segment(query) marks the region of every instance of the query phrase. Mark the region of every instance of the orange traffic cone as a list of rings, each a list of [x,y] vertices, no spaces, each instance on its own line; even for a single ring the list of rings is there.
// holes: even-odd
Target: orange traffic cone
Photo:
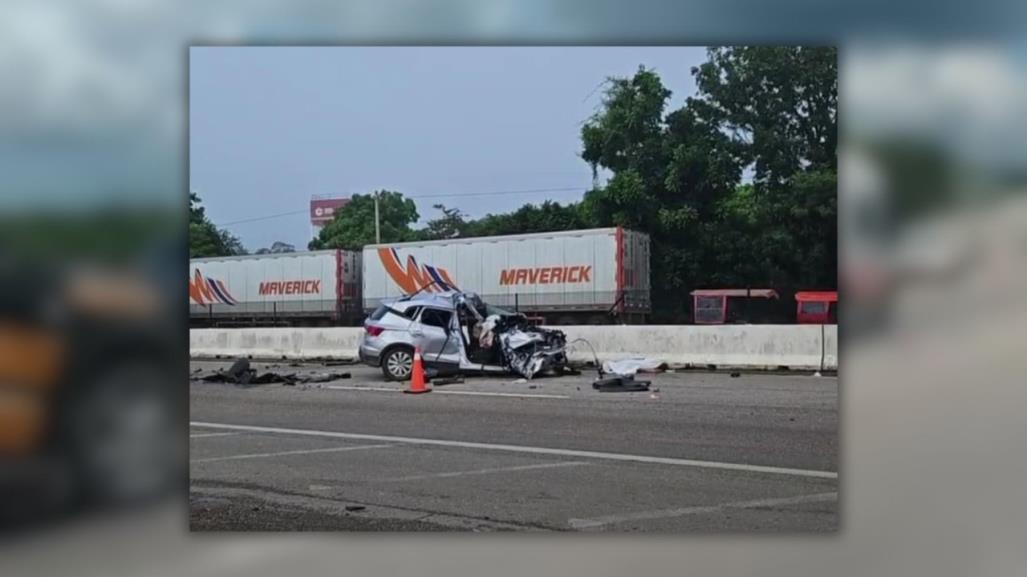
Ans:
[[[431,392],[431,389],[427,388],[426,383],[425,374],[419,347],[416,347],[414,353],[411,379],[409,387],[403,392],[411,394],[417,394]]]

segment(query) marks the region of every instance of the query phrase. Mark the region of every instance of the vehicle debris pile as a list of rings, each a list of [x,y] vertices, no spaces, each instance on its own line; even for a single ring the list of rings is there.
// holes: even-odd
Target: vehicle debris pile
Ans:
[[[600,392],[642,392],[649,391],[651,381],[636,381],[633,375],[616,375],[612,377],[599,376],[601,377],[592,383],[593,388]]]
[[[498,343],[505,366],[529,380],[537,374],[556,369],[567,364],[566,349],[566,336],[562,331],[529,326],[524,316],[509,316],[499,319],[494,330],[498,335]]]
[[[226,370],[207,371],[197,370],[191,375],[191,379],[205,382],[220,383],[228,383],[245,386],[280,383],[286,385],[294,385],[302,383],[318,383],[350,378],[351,374],[347,372],[330,372],[290,373],[284,374],[272,371],[258,372],[251,367],[248,359],[238,359]]]
[[[469,314],[464,316],[470,326],[470,353],[478,359],[500,365],[528,379],[542,373],[561,369],[567,366],[566,345],[566,335],[561,331],[533,326],[524,314],[507,312],[488,314],[488,307],[474,293],[465,293],[457,298],[457,302]]]

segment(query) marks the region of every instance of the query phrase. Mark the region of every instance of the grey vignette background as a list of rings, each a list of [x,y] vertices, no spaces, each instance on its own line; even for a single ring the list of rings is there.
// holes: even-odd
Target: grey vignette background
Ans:
[[[1022,134],[1027,77],[1023,44],[942,42],[947,35],[1004,29],[1023,23],[1023,5],[1014,3],[905,5],[852,3],[833,12],[804,3],[696,6],[676,3],[572,3],[556,9],[535,2],[451,3],[442,8],[411,2],[204,5],[191,12],[170,4],[99,1],[49,5],[25,1],[8,3],[0,27],[0,96],[0,211],[19,218],[57,207],[73,215],[114,205],[173,211],[185,221],[185,112],[186,46],[195,43],[419,42],[710,43],[837,41],[842,48],[842,214],[853,189],[896,199],[930,175],[933,190],[948,190],[946,203],[876,236],[842,223],[842,265],[871,254],[902,255],[908,284],[892,298],[888,326],[868,335],[851,335],[842,323],[841,531],[833,536],[511,537],[314,535],[187,535],[184,498],[145,510],[95,514],[4,540],[0,572],[12,575],[270,575],[343,569],[356,574],[517,574],[620,575],[630,571],[749,575],[1012,575],[1027,569],[1023,540],[1025,515],[1023,390],[1027,222],[1017,170],[1027,166],[1015,137]],[[934,163],[893,162],[911,148]],[[914,265],[937,260],[950,264],[940,276]],[[903,143],[898,149],[879,146],[879,141]]]

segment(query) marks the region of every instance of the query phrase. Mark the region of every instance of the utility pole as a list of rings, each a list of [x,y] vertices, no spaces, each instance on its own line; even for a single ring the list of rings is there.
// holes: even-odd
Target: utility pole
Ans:
[[[376,191],[374,197],[375,224],[376,245],[381,243],[380,232],[379,204],[379,191]]]

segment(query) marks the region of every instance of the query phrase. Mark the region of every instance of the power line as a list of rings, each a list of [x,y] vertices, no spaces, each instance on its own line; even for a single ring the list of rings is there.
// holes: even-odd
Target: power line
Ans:
[[[516,190],[442,194],[408,196],[405,198],[414,199],[451,198],[528,194],[548,193],[559,192],[586,192],[588,189],[584,187],[564,187],[560,188],[551,188]],[[220,227],[225,227],[242,224],[283,217],[309,213],[309,209],[304,209],[233,221],[219,224]]]
[[[303,209],[305,210],[294,211],[269,215],[224,223],[217,226],[225,227],[233,225],[253,222],[294,215],[303,214],[308,214],[310,209]]]
[[[407,196],[411,199],[430,198],[466,197],[520,194],[546,193],[551,192],[567,192],[574,191],[585,192],[588,188],[580,187],[566,187],[562,188],[555,188],[505,191],[497,191],[473,193],[463,193],[443,194],[427,195]]]

